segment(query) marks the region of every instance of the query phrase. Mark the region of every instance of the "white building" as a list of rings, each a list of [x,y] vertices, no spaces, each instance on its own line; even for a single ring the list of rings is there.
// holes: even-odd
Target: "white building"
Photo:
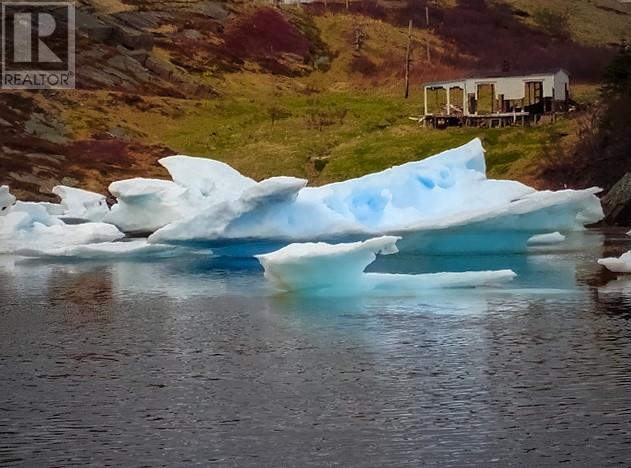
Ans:
[[[520,75],[503,75],[474,77],[450,81],[441,81],[424,84],[424,112],[426,116],[435,114],[428,113],[428,92],[443,92],[446,96],[446,104],[439,114],[444,115],[476,116],[481,114],[501,115],[507,113],[516,113],[541,114],[563,110],[567,110],[567,102],[569,98],[569,73],[561,68],[553,71]],[[452,90],[459,90],[455,101]],[[485,106],[481,104],[491,104]]]

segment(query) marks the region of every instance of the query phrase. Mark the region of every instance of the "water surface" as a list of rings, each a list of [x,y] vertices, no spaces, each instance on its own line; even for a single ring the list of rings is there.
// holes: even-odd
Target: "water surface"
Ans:
[[[374,271],[415,273],[451,270],[513,268],[519,275],[512,285],[498,290],[426,292],[416,297],[310,298],[276,294],[268,288],[256,261],[220,259],[201,256],[150,261],[55,263],[0,257],[0,465],[17,466],[121,465],[128,466],[357,466],[557,466],[629,466],[631,454],[631,276],[617,278],[594,263],[597,258],[631,249],[631,241],[622,230],[593,231],[580,238],[581,249],[569,252],[557,247],[524,255],[432,257],[386,256],[370,267]]]

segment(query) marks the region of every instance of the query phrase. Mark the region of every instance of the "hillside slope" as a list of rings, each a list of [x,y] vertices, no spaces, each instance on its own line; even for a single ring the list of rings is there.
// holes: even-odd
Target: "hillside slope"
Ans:
[[[427,156],[480,135],[486,141],[491,175],[514,177],[536,185],[536,162],[552,144],[572,145],[577,124],[569,119],[550,127],[439,131],[419,128],[407,118],[420,112],[420,84],[425,81],[456,76],[479,69],[494,70],[508,62],[512,69],[554,64],[568,66],[578,80],[595,80],[611,54],[608,35],[595,37],[583,20],[570,20],[567,34],[559,35],[534,22],[538,10],[517,1],[506,2],[477,0],[353,2],[348,12],[342,3],[328,2],[328,8],[318,2],[302,7],[271,8],[267,2],[212,1],[84,0],[79,4],[77,54],[78,89],[73,91],[0,92],[0,184],[10,184],[20,198],[54,199],[49,190],[58,182],[104,192],[112,180],[136,176],[160,177],[166,175],[156,162],[159,157],[177,152],[221,159],[256,178],[282,174],[306,177],[316,184],[358,175]],[[627,6],[612,7],[609,0],[585,1],[585,8],[595,8],[609,23],[630,25]],[[409,18],[413,20],[411,99],[402,99],[403,66]],[[425,24],[425,4],[430,8],[430,27]]]

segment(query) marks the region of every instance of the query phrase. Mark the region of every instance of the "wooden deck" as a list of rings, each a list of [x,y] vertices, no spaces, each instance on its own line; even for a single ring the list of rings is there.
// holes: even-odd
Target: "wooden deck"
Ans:
[[[418,121],[419,125],[428,126],[435,128],[444,128],[452,126],[488,127],[489,128],[521,125],[522,126],[532,122],[536,119],[536,115],[525,112],[509,112],[507,113],[498,113],[474,115],[450,114],[430,114],[417,118],[411,119]]]

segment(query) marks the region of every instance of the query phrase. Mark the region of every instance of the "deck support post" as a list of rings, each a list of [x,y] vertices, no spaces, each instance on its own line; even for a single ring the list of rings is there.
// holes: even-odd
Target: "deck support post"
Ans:
[[[428,116],[428,101],[427,103],[428,92],[427,87],[424,87],[424,115]]]
[[[446,88],[446,97],[447,115],[450,115],[450,105],[451,107],[450,100],[450,91],[451,87],[448,85]]]

